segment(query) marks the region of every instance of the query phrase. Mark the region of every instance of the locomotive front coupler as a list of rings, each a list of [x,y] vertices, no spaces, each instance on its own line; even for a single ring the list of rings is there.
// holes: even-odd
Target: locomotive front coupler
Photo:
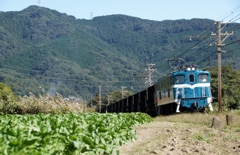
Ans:
[[[195,101],[191,106],[194,110],[197,110],[198,104],[199,103]]]

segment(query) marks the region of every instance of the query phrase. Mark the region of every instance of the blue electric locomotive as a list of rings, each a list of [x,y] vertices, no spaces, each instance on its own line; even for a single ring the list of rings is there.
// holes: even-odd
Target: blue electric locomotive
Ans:
[[[180,112],[180,109],[186,111],[184,110],[197,111],[204,111],[207,106],[209,106],[210,110],[213,111],[212,104],[211,106],[212,98],[210,86],[210,72],[203,70],[198,70],[194,67],[189,66],[179,71],[174,72],[165,77],[161,79],[154,85],[155,89],[155,97],[157,104],[158,113],[162,113],[164,114],[176,112]]]
[[[212,104],[211,106],[212,98],[210,86],[210,72],[203,70],[198,70],[194,67],[188,66],[190,67],[185,67],[178,71],[173,72],[167,76],[161,79],[155,84],[140,92],[114,103],[107,106],[102,106],[102,112],[144,112],[153,115],[164,114],[164,115],[168,114],[177,113],[181,111],[204,111],[206,107],[209,107],[211,111],[213,111]]]

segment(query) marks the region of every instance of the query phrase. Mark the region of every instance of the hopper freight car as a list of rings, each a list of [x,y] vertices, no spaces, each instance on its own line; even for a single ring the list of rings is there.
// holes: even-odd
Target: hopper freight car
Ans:
[[[181,70],[172,73],[165,77],[160,79],[157,83],[140,92],[114,103],[107,106],[103,106],[101,112],[115,112],[117,113],[122,112],[142,112],[147,113],[152,116],[161,114],[165,115],[169,114],[178,113],[181,111],[198,111],[203,112],[208,106],[211,111],[214,111],[211,104],[212,100],[210,85],[210,72],[203,70],[198,70],[194,67],[189,66],[181,69]]]

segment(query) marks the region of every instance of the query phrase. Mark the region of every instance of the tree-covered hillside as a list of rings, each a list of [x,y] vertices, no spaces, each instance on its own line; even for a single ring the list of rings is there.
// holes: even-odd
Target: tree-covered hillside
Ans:
[[[122,15],[116,15],[97,17],[90,20],[79,19],[47,8],[35,6],[31,6],[21,11],[15,12],[0,12],[0,81],[10,85],[16,95],[24,95],[32,92],[37,95],[43,92],[53,94],[58,91],[63,97],[74,96],[79,96],[86,98],[98,93],[98,86],[102,85],[102,94],[119,89],[123,86],[127,86],[133,93],[146,87],[145,82],[147,63],[154,63],[157,70],[153,74],[153,81],[157,81],[162,76],[166,75],[170,70],[168,65],[166,59],[177,58],[181,58],[185,60],[185,64],[196,64],[200,67],[216,66],[217,55],[214,36],[210,37],[212,32],[216,33],[217,28],[213,20],[205,19],[153,21]],[[230,23],[223,29],[226,31],[234,31],[234,35],[229,37],[225,42],[227,46],[222,49],[228,52],[223,54],[223,65],[231,64],[236,69],[240,69],[240,53],[238,52],[239,44],[239,24]],[[199,36],[193,38],[189,41],[190,36]],[[172,69],[177,63],[172,62]],[[208,45],[213,43],[213,47]]]

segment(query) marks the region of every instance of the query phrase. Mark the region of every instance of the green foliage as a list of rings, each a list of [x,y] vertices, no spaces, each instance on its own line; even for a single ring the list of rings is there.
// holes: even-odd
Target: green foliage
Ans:
[[[200,41],[195,39],[190,42],[186,36],[192,36],[196,35],[212,26],[214,21],[206,19],[177,20],[173,21],[168,20],[162,21],[151,21],[123,15],[116,15],[97,17],[90,20],[77,19],[74,17],[47,8],[35,6],[31,6],[19,12],[0,12],[0,81],[5,83],[12,87],[14,94],[23,96],[31,92],[37,96],[40,94],[39,85],[51,94],[60,93],[63,97],[74,96],[80,96],[83,98],[89,98],[92,94],[96,94],[99,85],[105,85],[103,92],[111,92],[118,89],[122,86],[133,87],[135,93],[145,88],[145,79],[133,80],[133,76],[145,76],[148,74],[144,70],[147,63],[156,63],[157,72],[154,72],[153,81],[157,81],[162,74],[168,74],[167,65],[160,65],[166,59],[175,57],[188,50],[189,52],[185,55],[181,55],[181,58],[185,59],[187,63],[195,64],[205,58],[211,52],[216,50],[214,47],[199,51],[198,47],[191,49]],[[232,63],[234,68],[240,68],[240,54],[234,49],[239,47],[235,43],[232,47],[228,46],[223,50],[230,51],[223,55],[223,64],[227,64]],[[228,39],[232,41],[239,40],[239,30],[237,30]],[[216,60],[209,59],[207,63],[213,66]],[[231,30],[239,24],[228,26]],[[204,42],[203,45],[198,44],[199,47],[204,46],[209,43]],[[215,29],[209,29],[210,32]]]
[[[13,100],[14,98],[14,96],[11,88],[5,84],[0,82],[0,100],[3,102],[8,102],[9,100]]]
[[[0,115],[0,130],[1,134],[0,139],[0,152],[4,154],[42,154],[46,155],[55,154],[87,154],[85,155],[94,154],[119,154],[117,147],[136,138],[136,132],[130,127],[137,125],[153,121],[151,117],[143,113],[115,114],[86,113],[77,115],[73,114],[56,115],[52,114],[24,115]]]
[[[240,71],[238,70],[234,70],[231,65],[227,65],[229,66],[222,66],[222,92],[223,110],[236,109],[238,109],[240,105]],[[212,94],[216,102],[218,99],[218,69],[217,67],[213,67],[208,69],[210,71],[211,75],[211,82]]]
[[[15,96],[14,96],[11,88],[5,84],[0,82],[0,112],[9,113],[15,113],[16,109],[17,109],[17,105],[15,103],[15,98],[16,100]]]

